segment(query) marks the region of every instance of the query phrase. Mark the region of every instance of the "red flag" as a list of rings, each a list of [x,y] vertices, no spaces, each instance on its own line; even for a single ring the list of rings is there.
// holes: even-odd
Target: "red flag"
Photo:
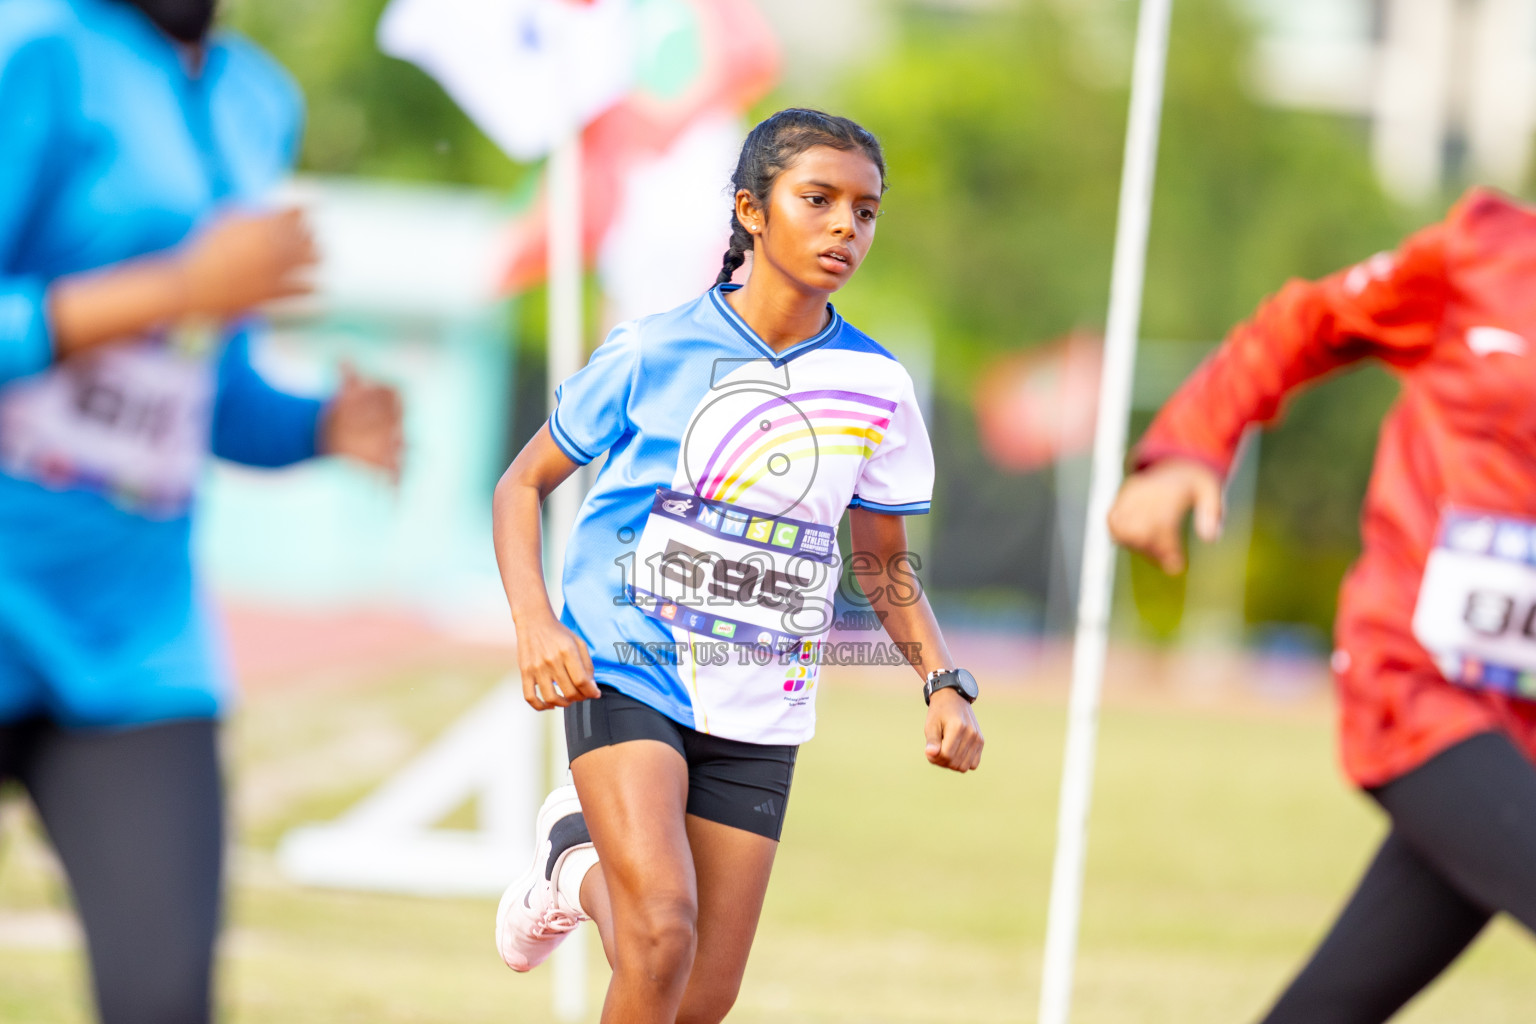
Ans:
[[[993,464],[1010,471],[1028,472],[1044,468],[1062,456],[1085,452],[1091,447],[1095,428],[1099,377],[1102,369],[1102,337],[1081,331],[1059,341],[1021,353],[1001,357],[988,367],[976,392],[975,409],[981,445]]]

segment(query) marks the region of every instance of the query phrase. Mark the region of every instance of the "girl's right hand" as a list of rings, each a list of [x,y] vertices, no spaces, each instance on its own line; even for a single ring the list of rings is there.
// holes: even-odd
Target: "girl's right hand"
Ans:
[[[569,629],[549,614],[536,622],[517,622],[517,646],[524,698],[538,712],[553,707],[563,708],[574,702],[600,697],[600,692],[595,682],[593,666],[585,644]]]
[[[303,212],[296,207],[266,213],[226,212],[186,244],[176,258],[184,290],[184,303],[188,314],[222,318],[237,316],[267,302],[308,293],[313,287],[306,273],[317,261],[317,251]]]
[[[1193,508],[1195,531],[1202,540],[1213,542],[1219,538],[1223,515],[1223,480],[1211,467],[1191,459],[1169,458],[1135,473],[1125,480],[1108,515],[1108,526],[1113,539],[1120,545],[1143,554],[1157,562],[1166,573],[1175,574],[1184,570],[1185,560],[1181,533],[1184,516]]]

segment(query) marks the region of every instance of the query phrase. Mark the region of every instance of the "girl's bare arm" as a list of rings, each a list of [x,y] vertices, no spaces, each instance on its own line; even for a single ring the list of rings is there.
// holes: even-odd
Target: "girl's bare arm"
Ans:
[[[919,676],[925,680],[930,671],[957,668],[914,571],[907,545],[904,517],[857,508],[850,511],[850,526],[856,571],[873,608],[882,619],[886,632],[901,649]],[[951,687],[934,693],[925,723],[926,755],[933,764],[963,773],[979,766],[984,740],[971,705]]]
[[[493,533],[497,561],[516,629],[519,665],[525,699],[537,710],[566,706],[573,702],[599,696],[591,660],[584,642],[558,620],[549,601],[542,564],[541,506],[545,498],[579,468],[554,443],[545,424],[515,458],[498,483],[493,500]]]

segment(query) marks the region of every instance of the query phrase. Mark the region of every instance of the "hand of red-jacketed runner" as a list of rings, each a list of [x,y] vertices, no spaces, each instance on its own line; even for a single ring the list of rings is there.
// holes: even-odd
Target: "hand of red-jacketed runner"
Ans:
[[[1188,459],[1170,458],[1156,463],[1127,477],[1109,513],[1108,524],[1112,537],[1118,544],[1149,557],[1170,575],[1182,572],[1186,563],[1182,539],[1184,517],[1193,509],[1195,533],[1204,541],[1213,542],[1219,538],[1223,515],[1222,480],[1215,471],[1203,463]]]

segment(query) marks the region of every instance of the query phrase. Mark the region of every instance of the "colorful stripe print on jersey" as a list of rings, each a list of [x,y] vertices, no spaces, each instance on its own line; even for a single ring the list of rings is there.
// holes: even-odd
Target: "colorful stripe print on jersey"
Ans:
[[[894,401],[852,391],[838,390],[815,390],[770,397],[741,416],[714,449],[696,486],[702,498],[731,502],[737,501],[767,474],[783,475],[799,459],[816,459],[823,455],[846,454],[867,458],[880,446],[897,405]]]

